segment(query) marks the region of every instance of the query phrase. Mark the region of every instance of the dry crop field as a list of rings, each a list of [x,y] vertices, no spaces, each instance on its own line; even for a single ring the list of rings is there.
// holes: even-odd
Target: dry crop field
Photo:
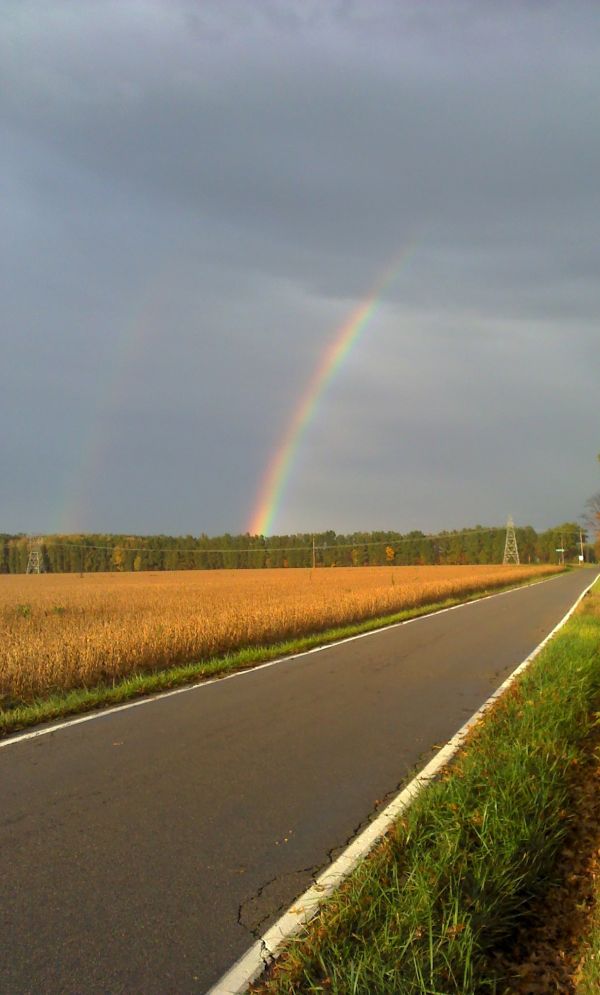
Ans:
[[[134,672],[149,672],[180,663],[203,660],[249,646],[266,645],[372,617],[381,616],[554,572],[554,567],[477,566],[387,567],[182,572],[39,575],[0,575],[0,706],[33,700],[53,692],[115,681]]]

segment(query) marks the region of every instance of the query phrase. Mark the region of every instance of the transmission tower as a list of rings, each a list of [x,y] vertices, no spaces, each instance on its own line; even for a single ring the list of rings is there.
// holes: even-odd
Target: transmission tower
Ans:
[[[29,553],[26,571],[27,574],[39,574],[45,572],[42,549],[42,539],[39,537],[35,538],[32,538],[29,543]]]
[[[507,523],[506,537],[503,561],[504,564],[514,563],[519,564],[520,562],[514,524],[512,516],[509,516]]]

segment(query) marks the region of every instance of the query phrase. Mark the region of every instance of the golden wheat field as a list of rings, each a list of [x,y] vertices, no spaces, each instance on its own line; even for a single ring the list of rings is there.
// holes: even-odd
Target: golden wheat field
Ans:
[[[0,702],[30,701],[56,691],[111,682],[134,672],[150,672],[178,663],[202,660],[250,646],[265,645],[376,616],[380,616],[553,572],[554,567],[485,566],[383,567],[278,570],[150,573],[6,575],[0,576]]]

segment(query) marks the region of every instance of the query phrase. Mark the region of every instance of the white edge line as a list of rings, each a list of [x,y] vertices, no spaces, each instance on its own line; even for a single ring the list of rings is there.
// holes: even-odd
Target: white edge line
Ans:
[[[462,608],[473,606],[488,600],[526,589],[557,579],[566,574],[558,573],[542,579],[488,595],[432,612],[418,616],[352,636],[311,648],[300,653],[288,655],[246,668],[224,673],[198,682],[164,692],[152,693],[121,705],[94,710],[84,715],[21,734],[8,734],[8,738],[0,739],[0,749],[16,745],[22,742],[54,733],[66,728],[99,719],[105,718],[122,711],[158,702],[173,696],[191,692],[211,685],[257,672],[284,662],[288,662],[347,643]]]
[[[205,995],[243,995],[282,951],[283,946],[296,935],[315,916],[324,900],[332,894],[383,837],[400,815],[459,750],[467,735],[496,701],[539,654],[546,645],[566,623],[598,579],[597,575],[580,595],[566,614],[545,638],[509,676],[419,773],[366,828],[290,907]]]

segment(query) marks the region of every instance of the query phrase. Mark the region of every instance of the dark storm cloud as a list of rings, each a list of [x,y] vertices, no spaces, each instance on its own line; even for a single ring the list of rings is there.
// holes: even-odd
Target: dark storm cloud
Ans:
[[[597,259],[600,158],[598,55],[600,21],[595,4],[451,3],[160,3],[13,3],[3,23],[0,78],[5,190],[3,397],[8,406],[1,456],[12,472],[3,490],[2,529],[76,527],[157,531],[236,531],[247,525],[260,476],[323,348],[393,253],[410,242],[416,248],[388,291],[387,300],[321,404],[318,423],[306,436],[279,521],[281,528],[460,525],[477,520],[498,521],[510,512],[537,525],[576,515],[595,484],[593,456],[599,445],[591,372],[599,360]]]

